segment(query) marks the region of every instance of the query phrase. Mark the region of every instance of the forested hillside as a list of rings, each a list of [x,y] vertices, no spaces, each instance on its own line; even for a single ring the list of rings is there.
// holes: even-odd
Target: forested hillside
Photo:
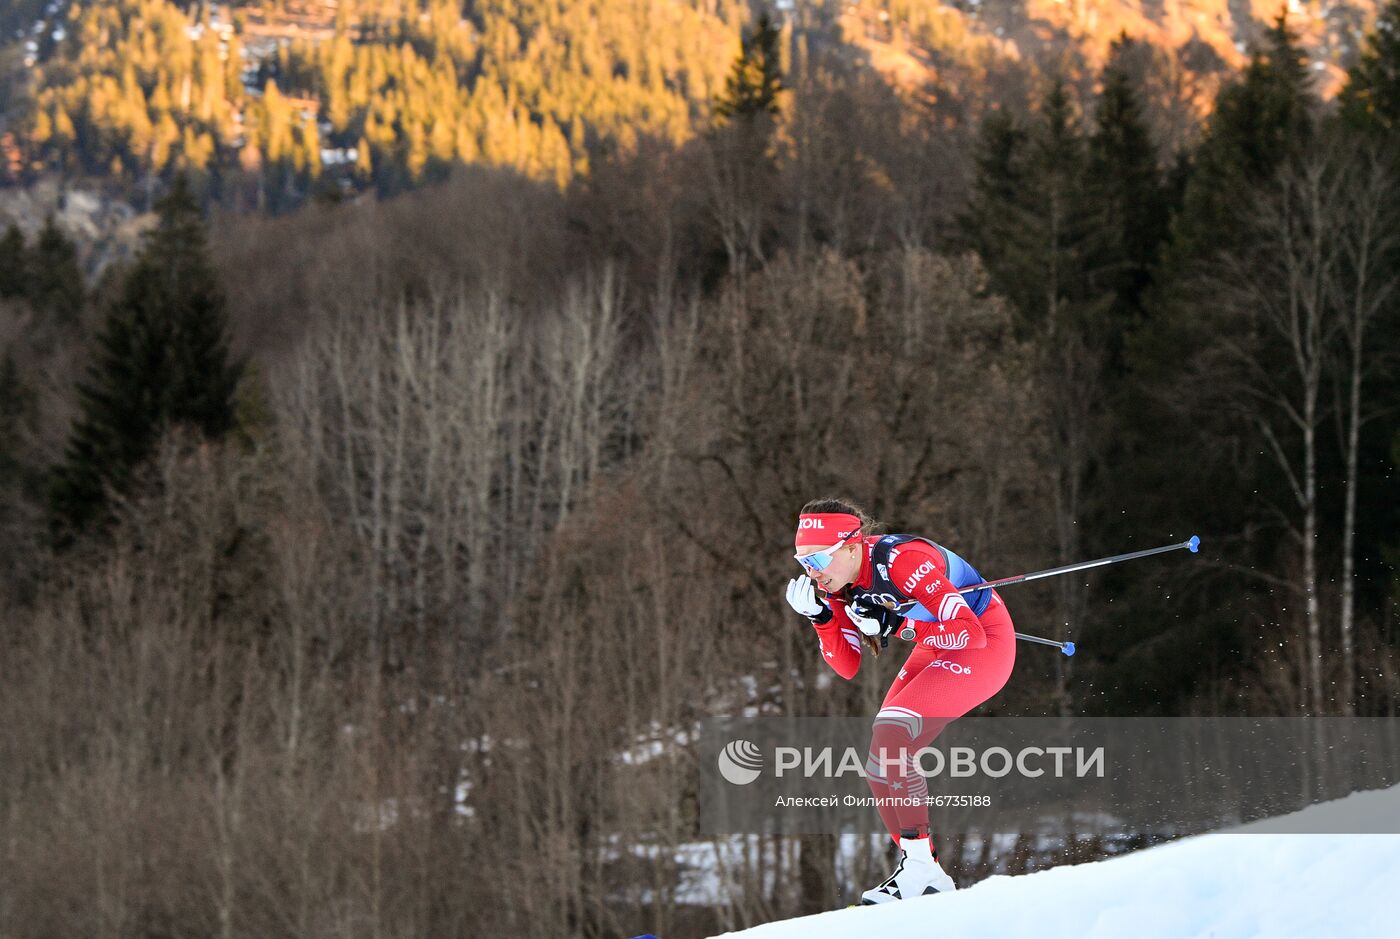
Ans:
[[[1377,5],[1369,0],[1335,3],[1263,0],[1235,3],[1200,0],[961,0],[947,3],[906,0],[868,0],[843,6],[842,27],[852,43],[868,51],[871,63],[894,83],[959,115],[1001,101],[1015,107],[1027,77],[1058,74],[1087,93],[1120,37],[1130,37],[1139,44],[1132,66],[1154,136],[1171,152],[1187,146],[1212,108],[1219,90],[1247,61],[1251,50],[1262,42],[1269,23],[1283,10],[1307,55],[1317,93],[1325,99],[1335,96],[1357,54],[1362,35],[1373,24]]]
[[[28,81],[12,77],[15,99],[7,110],[24,177],[47,167],[135,183],[183,169],[207,179],[217,197],[274,208],[295,204],[329,175],[338,187],[376,186],[384,193],[439,176],[456,161],[510,167],[561,186],[587,166],[589,152],[631,147],[644,135],[679,143],[705,114],[736,47],[738,28],[748,14],[742,7],[608,0],[598,3],[516,1],[463,4],[442,0],[411,4],[379,0],[274,4],[182,4],[167,0],[77,0],[53,5],[24,57],[33,70]]]
[[[499,0],[304,0],[201,2],[170,0],[61,0],[8,5],[0,25],[0,90],[4,90],[0,180],[24,181],[51,170],[106,180],[149,199],[149,180],[192,171],[212,197],[229,206],[284,210],[317,193],[330,196],[371,187],[385,194],[440,177],[456,162],[509,167],[561,186],[584,172],[595,155],[634,149],[641,137],[680,143],[703,126],[750,10],[740,2]],[[971,123],[988,104],[1014,98],[1040,75],[1059,74],[1088,91],[1120,33],[1142,43],[1138,59],[1154,130],[1174,150],[1185,144],[1225,79],[1243,64],[1277,5],[1171,0],[1157,4],[1032,0],[952,3],[864,0],[859,3],[802,3],[785,7],[784,56],[807,56],[810,42],[844,41],[851,61],[866,63],[945,119]],[[1369,0],[1291,5],[1291,17],[1325,98],[1334,94],[1375,9]]]

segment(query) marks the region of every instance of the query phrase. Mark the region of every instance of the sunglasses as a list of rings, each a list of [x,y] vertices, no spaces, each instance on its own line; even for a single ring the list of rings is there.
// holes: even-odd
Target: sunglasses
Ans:
[[[829,549],[811,554],[800,556],[795,556],[800,565],[810,573],[816,573],[825,569],[833,562],[836,552],[847,545],[849,541],[843,541]]]

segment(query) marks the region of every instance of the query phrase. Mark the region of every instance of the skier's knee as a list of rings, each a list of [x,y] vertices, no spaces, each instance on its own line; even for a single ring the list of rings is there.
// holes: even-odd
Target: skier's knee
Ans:
[[[873,725],[869,755],[866,768],[867,774],[876,779],[883,779],[891,773],[902,775],[901,770],[923,729],[923,720],[919,715],[905,709],[885,708],[878,713]]]
[[[922,735],[924,719],[921,715],[906,708],[894,707],[885,707],[878,712],[873,723],[873,734],[876,738],[883,736],[902,735],[911,741]]]

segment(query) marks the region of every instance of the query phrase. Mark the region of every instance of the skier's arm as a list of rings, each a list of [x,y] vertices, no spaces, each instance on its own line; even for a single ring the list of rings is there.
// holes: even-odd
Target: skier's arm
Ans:
[[[959,591],[948,581],[942,556],[937,551],[912,543],[901,548],[890,569],[891,580],[904,595],[918,602],[937,618],[936,622],[907,621],[916,629],[915,643],[926,648],[948,650],[984,648],[986,644],[985,632],[979,620]]]
[[[815,584],[809,577],[801,576],[790,581],[787,590],[787,601],[794,611],[807,618],[817,633],[823,658],[839,675],[848,680],[857,673],[860,663],[860,645],[859,634],[847,615],[844,604],[838,601],[818,598]]]
[[[859,670],[861,659],[860,635],[848,616],[843,602],[829,600],[832,616],[826,623],[811,622],[818,636],[824,661],[845,680],[851,680]]]

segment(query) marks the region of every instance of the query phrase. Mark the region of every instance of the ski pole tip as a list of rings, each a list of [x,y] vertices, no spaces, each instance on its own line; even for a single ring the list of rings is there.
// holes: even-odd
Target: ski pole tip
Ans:
[[[1198,553],[1200,542],[1200,538],[1194,534],[1187,542],[1187,546],[1191,553]]]
[[[1073,656],[1076,650],[1076,646],[1074,642],[1066,642],[1062,644],[1061,649],[1064,655],[1069,656]]]

